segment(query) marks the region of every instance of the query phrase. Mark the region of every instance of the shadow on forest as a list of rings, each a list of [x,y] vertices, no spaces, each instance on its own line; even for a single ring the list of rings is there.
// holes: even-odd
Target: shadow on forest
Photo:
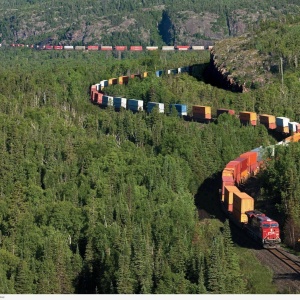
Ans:
[[[227,217],[221,208],[220,197],[219,189],[221,189],[222,183],[222,172],[218,172],[211,177],[206,179],[203,183],[198,189],[197,193],[195,196],[195,204],[198,209],[200,218],[214,218],[218,219],[224,223]],[[261,246],[254,241],[240,228],[236,225],[230,221],[230,226],[232,238],[233,242],[240,247],[252,249],[261,249]]]

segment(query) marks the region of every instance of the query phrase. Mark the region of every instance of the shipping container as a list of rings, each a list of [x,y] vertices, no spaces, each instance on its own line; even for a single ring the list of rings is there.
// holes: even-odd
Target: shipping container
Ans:
[[[285,117],[276,117],[276,125],[282,128],[284,127],[288,127],[288,123],[290,122],[290,119]]]
[[[227,210],[231,212],[233,211],[233,194],[236,193],[240,192],[238,188],[236,186],[232,186],[226,185],[224,188],[224,200],[221,201],[224,201],[224,205]]]
[[[276,126],[276,119],[274,115],[262,114],[260,114],[259,117],[260,124],[262,124],[266,126],[267,128],[272,129],[274,128],[270,128],[271,123],[273,127],[275,124]]]
[[[75,50],[86,50],[86,46],[75,46]]]
[[[128,109],[135,112],[139,111],[143,111],[143,100],[132,99],[128,99],[127,104],[127,109]]]
[[[106,88],[109,84],[108,80],[103,80],[101,82],[100,80],[101,91],[105,86]]]
[[[111,46],[100,46],[100,50],[105,51],[112,51],[113,49],[113,47]]]
[[[63,50],[64,47],[61,45],[56,45],[52,47],[54,48],[52,49],[57,50]]]
[[[43,49],[48,50],[53,50],[53,46],[51,45],[45,45]]]
[[[92,85],[90,89],[90,100],[93,101],[94,99],[94,93],[97,92],[97,88],[96,85]]]
[[[178,69],[178,73],[185,73],[189,72],[189,66],[184,66],[186,67],[179,67]]]
[[[257,118],[257,114],[254,112],[243,111],[239,113],[239,118],[241,121],[245,121],[249,123],[249,124],[256,125]]]
[[[114,97],[113,100],[113,106],[117,109],[121,109],[123,107],[125,110],[127,106],[127,99],[122,97]]]
[[[225,113],[232,115],[235,115],[235,110],[230,109],[220,108],[221,109],[217,109],[217,117],[222,114]]]
[[[243,157],[239,157],[237,158],[232,161],[236,161],[240,162],[240,173],[241,175],[244,171],[248,171],[248,167],[247,162],[248,162],[247,158]]]
[[[106,107],[111,106],[113,106],[113,102],[114,100],[112,96],[104,95],[102,98],[102,106]]]
[[[92,51],[94,51],[99,50],[99,46],[95,45],[89,45],[88,47],[87,45],[87,50]]]
[[[300,131],[300,124],[297,122],[290,122],[288,123],[289,129],[290,134],[295,133],[299,133]]]
[[[161,77],[163,75],[164,71],[162,70],[158,70],[155,72],[156,76],[157,77]]]
[[[116,46],[115,45],[114,50],[119,51],[126,51],[127,50],[127,46]]]
[[[187,45],[178,45],[180,46],[176,46],[175,49],[181,51],[189,50],[191,47]]]
[[[255,210],[254,209],[254,200],[251,196],[246,193],[242,192],[237,192],[239,193],[233,193],[233,210],[234,210],[240,213],[244,213],[247,211]]]
[[[282,126],[277,125],[276,127],[276,131],[279,132],[288,134],[289,132],[289,126],[282,127]]]
[[[148,77],[148,72],[143,72],[142,75],[143,79],[144,78]]]
[[[172,113],[172,109],[175,108],[178,114],[178,116],[187,116],[187,105],[183,104],[170,104],[169,109],[170,107],[170,113]]]
[[[164,113],[164,103],[152,102],[148,102],[147,107],[147,112],[150,113],[151,113],[154,108],[156,107],[158,108],[158,112],[160,113]]]
[[[67,45],[63,47],[65,48],[63,49],[68,50],[74,50],[74,46]]]
[[[238,183],[239,182],[240,182],[241,165],[239,161],[230,161],[226,166],[223,171],[223,173],[226,172],[232,172],[233,179]]]
[[[142,79],[142,75],[140,74],[131,74],[130,77],[132,79],[137,78]]]
[[[157,50],[158,50],[158,46],[146,46],[146,49],[150,51]]]
[[[204,46],[200,46],[194,45],[192,46],[192,50],[205,50]]]
[[[118,78],[110,78],[108,81],[108,85],[113,85],[118,84]]]
[[[235,186],[235,183],[232,177],[233,176],[222,176],[222,201],[224,201],[225,187],[228,186]]]
[[[98,105],[102,105],[103,98],[104,94],[99,92],[98,94],[97,92],[97,97],[96,102]]]
[[[175,47],[173,46],[162,46],[162,51],[170,51],[175,50]]]
[[[118,79],[118,83],[121,84],[128,84],[129,80],[129,76],[120,76]]]
[[[256,164],[254,167],[254,165],[257,161],[257,152],[249,151],[247,152],[246,152],[240,155],[240,157],[244,157],[247,158],[248,172],[250,173],[254,171],[253,169],[252,171],[252,165],[256,170]]]
[[[143,47],[141,46],[130,46],[130,51],[142,51],[143,49]]]
[[[192,112],[194,113],[207,114],[211,114],[211,107],[209,106],[205,106],[195,105],[193,106],[192,107]]]
[[[169,69],[168,71],[167,69],[167,74],[175,74],[173,75],[178,74],[178,69]]]

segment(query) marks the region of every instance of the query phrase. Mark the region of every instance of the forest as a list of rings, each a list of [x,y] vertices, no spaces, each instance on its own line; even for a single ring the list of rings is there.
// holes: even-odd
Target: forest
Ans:
[[[210,105],[214,112],[220,107],[284,115],[297,120],[297,99],[299,84],[296,67],[286,68],[283,82],[279,73],[275,73],[273,84],[245,93],[232,93],[205,83],[204,74],[210,58],[208,52],[164,53],[127,53],[120,57],[110,52],[73,52],[37,51],[25,48],[15,49],[0,48],[0,142],[0,292],[4,294],[247,294],[272,294],[278,292],[272,281],[272,272],[259,263],[251,251],[233,244],[229,224],[222,215],[218,205],[218,192],[221,183],[220,174],[225,165],[241,153],[259,146],[277,143],[263,126],[241,126],[237,118],[224,114],[211,124],[187,122],[173,114],[167,116],[154,111],[150,114],[143,112],[134,114],[126,110],[116,112],[111,109],[101,109],[89,101],[89,90],[91,85],[103,79],[147,71],[150,75],[143,80],[135,79],[126,86],[110,87],[107,93],[166,103],[186,103],[190,109],[193,104]],[[295,249],[295,241],[288,233],[298,234],[299,206],[298,196],[299,144],[278,151],[278,160],[270,161],[270,167],[261,173],[262,185],[260,202],[272,203],[276,209],[272,214],[281,215],[280,224],[285,230],[284,242]],[[191,76],[186,74],[158,78],[153,75],[155,70],[177,67],[196,64],[197,72]],[[199,209],[208,211],[207,216],[199,218]],[[282,83],[284,87],[286,103],[282,99]]]

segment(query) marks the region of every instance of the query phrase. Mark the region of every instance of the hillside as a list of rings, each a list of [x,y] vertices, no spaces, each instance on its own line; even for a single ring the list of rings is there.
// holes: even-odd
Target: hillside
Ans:
[[[10,2],[2,0],[0,14],[0,42],[5,45],[13,42],[28,43],[99,44],[126,44],[158,45],[167,44],[211,44],[217,40],[240,35],[254,28],[259,21],[266,19],[277,19],[279,15],[291,13],[298,14],[300,5],[295,1],[272,1],[272,8],[267,1],[258,1],[236,0],[218,1],[218,5],[211,5],[210,1],[205,0],[195,1],[165,0],[151,1],[117,1],[95,0],[77,1],[67,0],[63,1],[55,0],[21,0]]]

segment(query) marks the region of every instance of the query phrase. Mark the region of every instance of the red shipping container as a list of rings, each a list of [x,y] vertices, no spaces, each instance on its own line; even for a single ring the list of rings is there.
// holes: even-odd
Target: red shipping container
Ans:
[[[231,115],[235,115],[235,110],[229,109],[219,108],[221,109],[217,109],[217,116],[218,116],[224,113],[227,113]]]
[[[55,46],[53,46],[53,49],[56,50],[63,50],[63,46],[59,45]]]
[[[175,48],[178,50],[186,50],[190,49],[190,46],[176,46]]]
[[[240,157],[248,158],[247,159],[248,169],[250,172],[250,166],[256,162],[257,160],[257,152],[253,152],[249,151],[250,152],[246,152],[240,155]]]
[[[247,160],[248,162],[247,158],[241,157],[239,157],[233,160],[234,161],[239,161],[240,163],[240,173],[244,172],[246,170],[248,170]]]
[[[44,48],[46,50],[52,50],[53,48],[53,46],[51,45],[45,45]]]
[[[130,46],[130,51],[142,51],[143,49],[143,47],[141,46]]]
[[[240,162],[236,161],[231,161],[226,165],[225,170],[229,170],[231,169],[233,173],[233,177],[234,181],[239,182],[240,180]]]
[[[93,50],[91,51],[99,50],[99,46],[93,45],[89,45],[91,46],[87,46],[87,50]]]
[[[235,184],[234,180],[233,180],[232,176],[227,176],[229,177],[222,176],[222,195],[224,195],[224,190],[225,186],[234,186]]]
[[[103,94],[104,93],[98,93],[97,102],[96,100],[97,104],[102,104]]]
[[[127,50],[127,46],[115,46],[114,49],[118,51],[126,51]]]

